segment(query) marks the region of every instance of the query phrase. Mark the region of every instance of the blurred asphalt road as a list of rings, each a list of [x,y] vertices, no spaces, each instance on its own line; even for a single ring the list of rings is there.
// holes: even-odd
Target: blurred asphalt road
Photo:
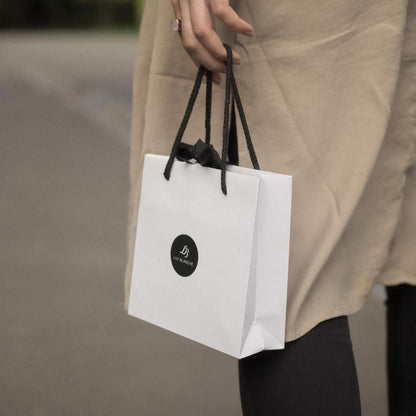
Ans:
[[[136,49],[136,36],[132,34],[68,33],[24,33],[2,32],[0,36],[0,180],[1,187],[0,244],[1,277],[0,282],[0,416],[154,416],[158,415],[181,416],[241,416],[239,398],[237,360],[127,316],[123,308],[123,277],[128,186],[128,163],[132,72]],[[349,317],[360,381],[363,416],[386,416],[384,291],[382,287],[375,287],[365,308]]]

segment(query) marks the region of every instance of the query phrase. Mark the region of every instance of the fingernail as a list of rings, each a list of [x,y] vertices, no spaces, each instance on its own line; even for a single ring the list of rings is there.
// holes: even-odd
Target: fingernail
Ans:
[[[243,34],[247,36],[252,37],[254,36],[254,31],[250,30],[246,30],[248,31],[244,31]]]

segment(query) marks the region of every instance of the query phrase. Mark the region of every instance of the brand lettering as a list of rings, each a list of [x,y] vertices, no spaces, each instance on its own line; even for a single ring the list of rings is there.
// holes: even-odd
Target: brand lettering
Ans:
[[[197,267],[198,261],[198,249],[194,240],[189,235],[185,234],[180,234],[173,240],[170,251],[170,258],[173,268],[177,274],[183,277],[187,277],[192,275]]]
[[[182,258],[177,256],[173,256],[173,260],[174,260],[181,263],[191,266],[192,266],[195,264],[191,261],[182,259]]]

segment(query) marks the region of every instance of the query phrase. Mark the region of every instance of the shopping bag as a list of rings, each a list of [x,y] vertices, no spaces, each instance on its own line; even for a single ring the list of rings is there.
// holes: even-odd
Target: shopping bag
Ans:
[[[227,44],[227,65],[222,158],[209,142],[209,121],[206,125],[206,142],[199,140],[193,146],[180,142],[200,86],[203,75],[207,75],[207,118],[210,114],[209,102],[211,93],[212,74],[201,66],[185,114],[170,156],[146,153],[144,159],[128,314],[237,358],[242,358],[266,349],[284,349],[290,232],[292,176],[260,170],[257,160],[232,70],[231,50]],[[235,126],[228,130],[231,90],[233,97],[231,121],[235,123],[234,100],[237,105],[254,169],[231,164],[238,156]]]

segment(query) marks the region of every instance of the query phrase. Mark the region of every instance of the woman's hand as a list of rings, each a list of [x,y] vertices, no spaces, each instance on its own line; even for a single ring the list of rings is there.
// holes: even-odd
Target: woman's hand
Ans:
[[[213,72],[213,81],[219,84],[221,79],[220,72],[225,73],[226,67],[224,62],[227,58],[226,51],[221,40],[215,30],[215,21],[214,17],[216,17],[234,31],[249,36],[253,36],[254,32],[252,26],[238,16],[229,4],[229,0],[171,0],[176,18],[181,20],[181,31],[180,36],[184,48],[197,66],[202,65]],[[233,61],[236,65],[240,63],[240,57],[238,53],[233,50]]]

